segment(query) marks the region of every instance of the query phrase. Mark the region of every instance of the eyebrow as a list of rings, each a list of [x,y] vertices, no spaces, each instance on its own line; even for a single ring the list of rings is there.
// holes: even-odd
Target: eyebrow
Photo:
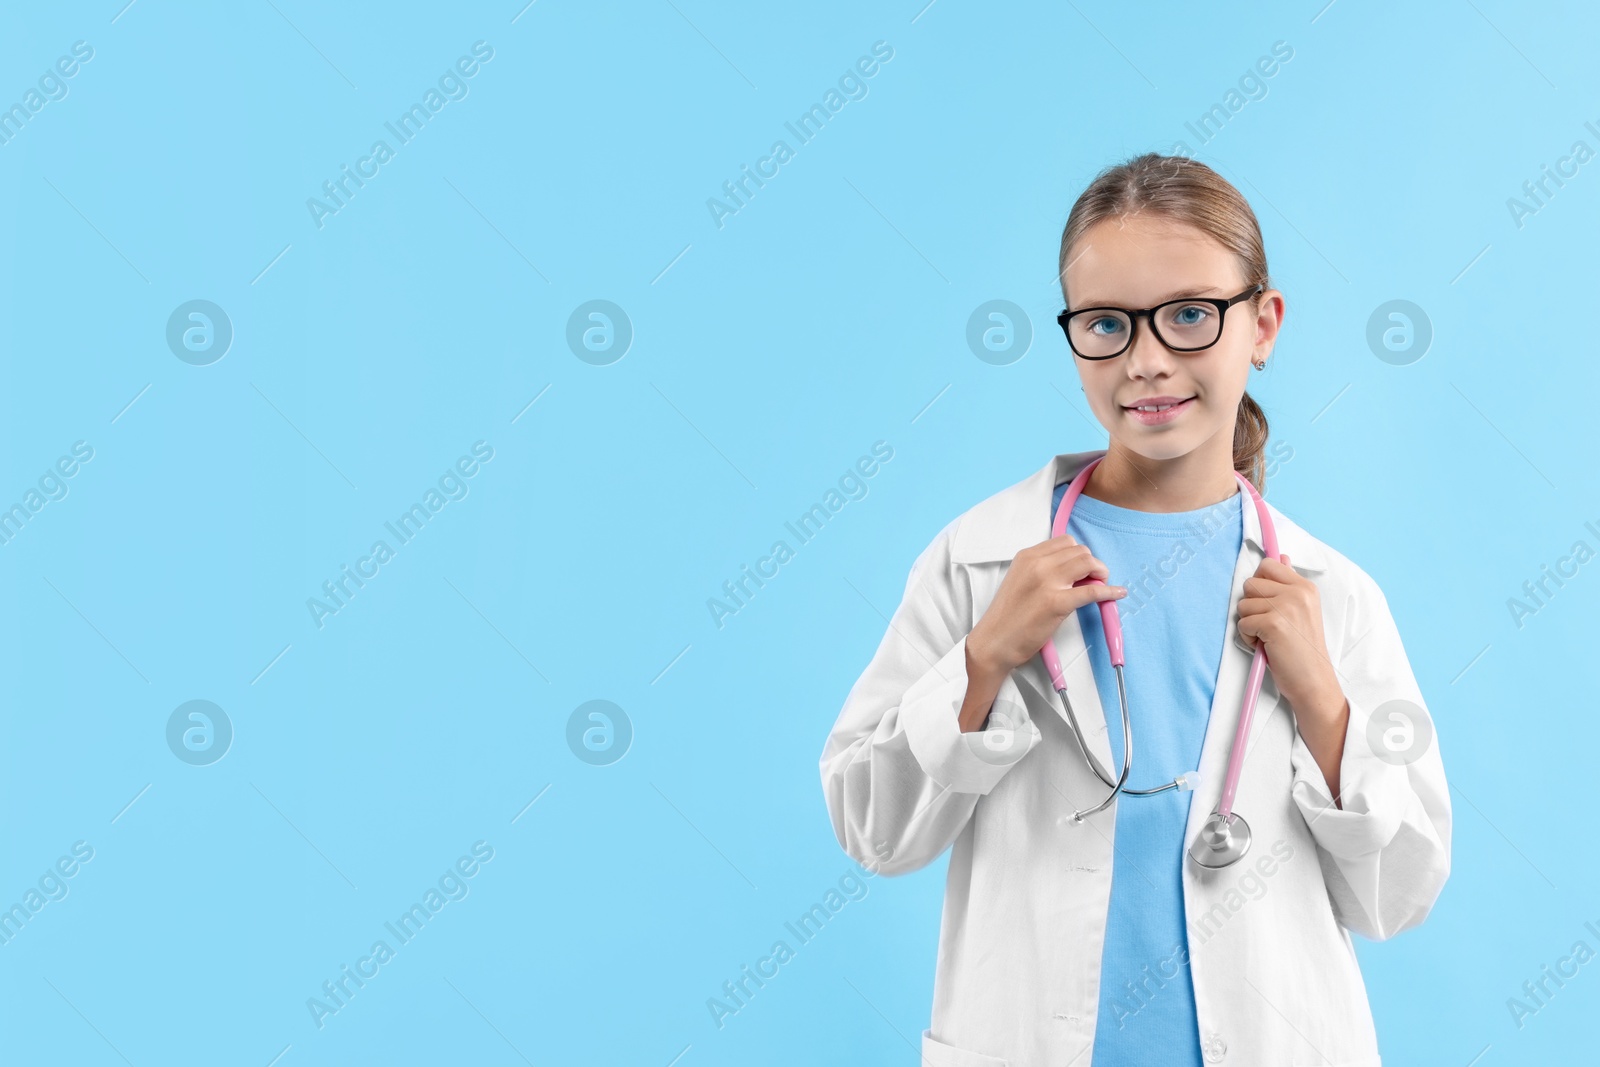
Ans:
[[[1158,306],[1171,300],[1187,297],[1196,297],[1216,295],[1220,295],[1221,286],[1206,286],[1204,287],[1188,287],[1173,291],[1157,299],[1153,306]],[[1121,307],[1121,305],[1111,304],[1103,302],[1091,302],[1073,310],[1081,310],[1094,307]]]

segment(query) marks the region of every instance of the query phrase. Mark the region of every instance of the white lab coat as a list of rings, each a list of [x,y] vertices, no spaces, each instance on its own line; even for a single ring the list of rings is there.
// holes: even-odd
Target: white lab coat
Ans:
[[[1111,876],[1116,805],[1075,826],[1071,812],[1098,804],[1107,790],[1084,763],[1039,656],[1009,672],[984,731],[962,734],[956,720],[966,689],[965,638],[994,597],[1016,552],[1049,536],[1052,489],[1105,450],[1059,455],[1036,473],[979,503],[942,529],[911,567],[905,593],[873,658],[851,690],[824,747],[819,767],[827,808],[841,847],[867,868],[890,876],[923,868],[951,845],[929,1028],[922,1033],[922,1058],[931,1067],[1090,1067]],[[1340,771],[1343,811],[1338,808],[1268,671],[1259,697],[1235,806],[1254,831],[1251,851],[1234,866],[1208,873],[1184,858],[1182,880],[1201,1047],[1207,1062],[1260,1067],[1375,1067],[1380,1063],[1373,1021],[1348,931],[1382,941],[1425,919],[1448,876],[1451,807],[1433,727],[1383,594],[1368,574],[1273,509],[1280,550],[1318,586],[1328,649],[1351,709]],[[1190,843],[1219,800],[1252,650],[1237,630],[1237,602],[1263,556],[1256,510],[1246,507],[1226,638],[1185,839]],[[1094,675],[1075,611],[1067,616],[1055,637],[1079,720],[1100,763],[1116,773]],[[1393,699],[1411,702],[1416,735],[1434,738],[1409,763],[1376,754],[1368,732],[1375,710]],[[1153,959],[1140,996],[1153,998],[1184,962],[1182,956]],[[1129,648],[1129,671],[1162,650]]]

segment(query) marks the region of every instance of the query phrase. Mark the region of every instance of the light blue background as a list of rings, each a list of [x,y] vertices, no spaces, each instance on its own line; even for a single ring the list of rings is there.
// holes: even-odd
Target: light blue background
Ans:
[[[16,101],[80,39],[95,55],[0,151],[3,334],[0,506],[10,506],[80,439],[95,456],[0,552],[5,618],[0,904],[15,902],[78,840],[95,854],[0,952],[5,1059],[86,1064],[403,1062],[709,1064],[910,1063],[930,1006],[945,861],[900,879],[877,878],[720,1030],[705,1005],[851,869],[828,827],[816,762],[845,695],[878,644],[915,556],[953,516],[1064,452],[1103,446],[1054,321],[1056,243],[1072,200],[1103,165],[1180,142],[1237,184],[1257,210],[1288,315],[1273,363],[1251,386],[1292,455],[1270,480],[1271,501],[1370,572],[1385,590],[1437,725],[1456,812],[1453,875],[1427,924],[1388,943],[1358,945],[1386,1063],[1546,1063],[1589,1052],[1600,979],[1592,962],[1519,1031],[1505,1003],[1600,922],[1591,810],[1596,742],[1592,673],[1600,563],[1589,563],[1519,630],[1506,601],[1600,526],[1593,409],[1596,161],[1518,227],[1506,202],[1600,123],[1594,14],[1576,3],[1127,5],[808,4],[777,10],[708,2],[331,5],[279,0],[222,4],[7,5],[0,41],[0,104]],[[320,1031],[305,1004],[480,839],[495,858]],[[480,439],[495,458],[321,630],[305,604]],[[716,627],[706,604],[881,439],[894,457],[738,614]],[[305,206],[480,39],[495,57],[320,230]],[[705,205],[881,39],[895,56],[720,230]],[[196,768],[167,749],[167,717],[189,699],[214,700],[236,730],[225,758]],[[166,347],[167,317],[193,298],[225,308],[236,337],[220,362],[193,367]],[[636,332],[624,359],[595,367],[567,347],[567,318],[593,298],[620,304]],[[624,759],[593,767],[567,746],[568,716],[594,698],[619,704],[635,732]],[[1014,300],[1032,319],[1032,348],[1004,367],[977,359],[964,338],[974,308]],[[1432,322],[1432,347],[1407,366],[1379,360],[1365,338],[1375,308],[1412,300]],[[1281,39],[1295,54],[1206,144],[1185,130]]]

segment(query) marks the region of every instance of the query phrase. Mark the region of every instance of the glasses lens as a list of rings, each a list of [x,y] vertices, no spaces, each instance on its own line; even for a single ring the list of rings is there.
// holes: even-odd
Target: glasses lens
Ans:
[[[1208,303],[1192,303],[1176,302],[1159,308],[1154,316],[1158,334],[1165,343],[1176,349],[1195,349],[1211,345],[1218,339],[1222,318],[1216,306]]]
[[[1130,318],[1121,311],[1098,310],[1075,315],[1069,320],[1067,331],[1073,350],[1088,358],[1105,358],[1120,352],[1128,343],[1131,326]]]

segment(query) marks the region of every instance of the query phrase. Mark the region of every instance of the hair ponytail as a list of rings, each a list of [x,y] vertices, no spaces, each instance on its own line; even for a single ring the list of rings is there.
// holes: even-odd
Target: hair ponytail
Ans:
[[[1268,421],[1263,410],[1247,392],[1241,397],[1236,417],[1233,444],[1233,468],[1246,477],[1256,488],[1258,492],[1264,492],[1265,472],[1264,455],[1269,432]]]
[[[1072,250],[1088,229],[1105,219],[1144,213],[1189,225],[1217,241],[1237,258],[1246,285],[1271,286],[1259,224],[1248,202],[1236,188],[1207,165],[1186,157],[1147,153],[1101,171],[1074,203],[1062,235],[1057,271],[1065,294],[1065,272]],[[1234,432],[1233,468],[1264,493],[1268,422],[1262,408],[1247,393],[1240,399]],[[1244,303],[1254,310],[1261,294]]]

